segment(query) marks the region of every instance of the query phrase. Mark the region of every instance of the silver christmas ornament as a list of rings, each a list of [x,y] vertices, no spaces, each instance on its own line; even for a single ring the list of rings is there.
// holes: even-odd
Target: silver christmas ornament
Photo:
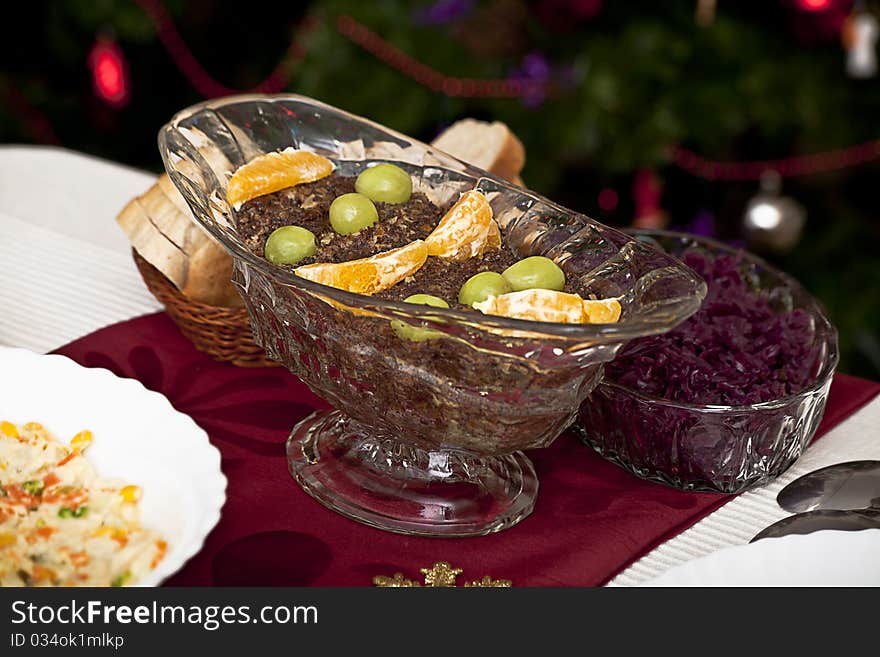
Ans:
[[[865,79],[876,75],[878,68],[878,61],[876,51],[877,42],[880,37],[880,24],[873,15],[865,11],[855,11],[845,25],[845,40],[847,47],[846,71],[851,77]]]
[[[781,178],[777,171],[767,171],[761,176],[759,193],[749,201],[744,214],[744,229],[746,239],[751,250],[784,253],[791,251],[800,239],[806,216],[804,208],[794,199],[780,195]]]

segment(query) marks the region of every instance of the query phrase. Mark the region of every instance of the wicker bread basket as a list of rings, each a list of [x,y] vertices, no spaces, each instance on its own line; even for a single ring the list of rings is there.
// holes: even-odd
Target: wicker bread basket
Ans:
[[[198,350],[208,354],[217,360],[245,367],[278,366],[277,362],[268,359],[263,349],[253,341],[249,316],[243,307],[233,308],[214,306],[196,301],[185,296],[158,270],[149,263],[133,249],[132,254],[137,267],[148,289],[165,308],[167,313],[184,335]]]

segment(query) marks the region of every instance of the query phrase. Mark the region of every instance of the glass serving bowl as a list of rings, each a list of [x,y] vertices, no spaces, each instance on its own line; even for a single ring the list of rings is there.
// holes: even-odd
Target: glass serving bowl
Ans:
[[[741,254],[740,270],[753,289],[769,299],[772,307],[782,311],[801,309],[810,319],[813,337],[809,357],[812,382],[797,394],[756,404],[737,406],[689,404],[646,395],[605,378],[582,405],[575,428],[584,442],[609,459],[640,477],[685,490],[733,494],[766,484],[789,468],[798,458],[813,436],[822,417],[833,375],[838,362],[837,332],[821,306],[797,281],[750,253],[737,250],[711,239],[667,231],[635,230],[630,233],[678,257],[687,249],[699,249],[711,254]]]
[[[509,527],[531,513],[537,492],[535,471],[521,450],[546,446],[575,418],[580,403],[598,382],[604,365],[630,338],[667,331],[697,310],[706,291],[701,279],[673,257],[392,130],[305,97],[249,95],[210,101],[182,110],[160,131],[159,144],[166,170],[199,221],[234,257],[233,277],[249,312],[256,341],[335,409],[316,412],[293,428],[287,443],[289,470],[302,487],[329,508],[372,526],[401,533],[441,536],[480,535]],[[336,289],[303,279],[252,254],[236,232],[234,213],[226,201],[227,179],[236,168],[260,154],[288,147],[312,150],[332,160],[342,175],[357,175],[369,162],[390,161],[412,173],[415,188],[440,205],[475,187],[488,196],[506,244],[524,256],[540,254],[555,258],[569,278],[578,276],[591,294],[621,299],[622,316],[618,324],[571,325],[525,321],[383,300]],[[400,340],[390,328],[393,320],[437,331],[435,339],[418,342]]]

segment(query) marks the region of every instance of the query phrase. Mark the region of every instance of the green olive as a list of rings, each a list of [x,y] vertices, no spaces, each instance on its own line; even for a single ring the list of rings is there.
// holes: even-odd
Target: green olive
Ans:
[[[496,296],[507,293],[512,291],[511,284],[500,274],[488,271],[479,273],[469,278],[462,286],[459,292],[458,299],[458,303],[470,306],[475,303],[484,301],[491,296]]]
[[[443,337],[443,333],[435,330],[415,327],[401,320],[392,320],[391,325],[395,333],[402,339],[418,342]],[[405,303],[424,305],[441,308],[449,308],[448,303],[442,299],[433,295],[421,294],[416,294],[404,299]]]
[[[394,204],[406,202],[412,195],[412,181],[410,175],[399,167],[391,164],[383,163],[364,170],[358,177],[355,184],[356,191],[374,201]]]
[[[559,266],[548,258],[540,256],[532,256],[519,261],[506,269],[502,274],[510,285],[513,291],[520,291],[528,289],[536,289],[563,290],[565,283],[565,275]]]
[[[329,211],[330,222],[335,232],[341,235],[348,235],[373,225],[378,219],[378,213],[375,206],[371,200],[362,194],[358,193],[347,193],[338,197],[331,203]]]
[[[316,253],[316,244],[315,235],[307,229],[297,226],[283,226],[272,232],[266,241],[264,252],[266,259],[275,264],[285,264],[292,265]]]
[[[404,300],[405,303],[409,303],[444,308],[450,308],[447,302],[441,298],[432,295],[424,294],[416,294],[408,297]]]

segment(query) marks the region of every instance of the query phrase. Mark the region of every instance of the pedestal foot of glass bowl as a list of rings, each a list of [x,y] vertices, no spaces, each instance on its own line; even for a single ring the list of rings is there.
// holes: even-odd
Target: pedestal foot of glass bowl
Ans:
[[[483,535],[511,527],[531,513],[537,495],[538,483],[532,464],[522,452],[499,456],[481,456],[458,451],[420,449],[390,436],[377,434],[337,411],[318,411],[295,426],[287,442],[287,456],[290,473],[310,495],[329,508],[357,521],[391,532],[415,535],[453,537]]]

